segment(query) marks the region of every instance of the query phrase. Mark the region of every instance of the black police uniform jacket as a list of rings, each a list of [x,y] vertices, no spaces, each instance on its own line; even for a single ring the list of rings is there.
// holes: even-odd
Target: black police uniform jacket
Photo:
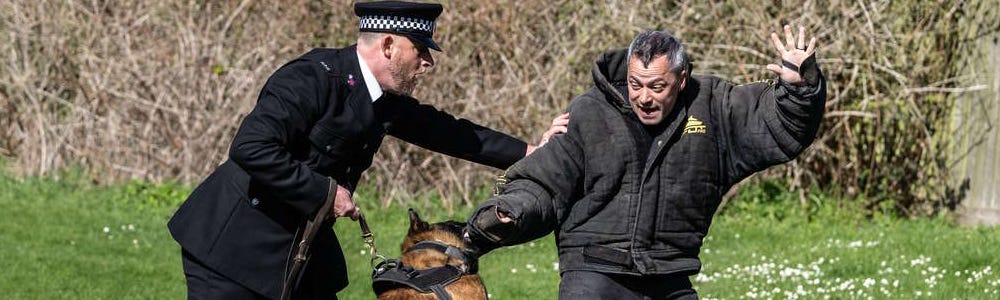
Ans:
[[[361,73],[355,45],[344,49],[316,49],[284,65],[271,76],[261,91],[255,108],[244,119],[232,143],[227,160],[199,185],[175,213],[168,225],[171,233],[183,249],[207,266],[256,292],[274,298],[279,296],[285,271],[290,266],[289,257],[293,251],[293,238],[302,226],[336,190],[329,190],[331,181],[353,191],[363,170],[368,169],[385,133],[431,150],[499,168],[505,168],[524,157],[526,144],[520,140],[452,116],[409,98],[386,94],[373,104]],[[310,249],[312,256],[305,269],[301,285],[318,289],[307,293],[315,295],[332,295],[348,284],[344,259],[333,229],[323,225]]]
[[[494,205],[509,212],[516,221],[510,226],[475,228],[494,235],[493,241],[503,245],[522,243],[555,231],[561,271],[580,270],[636,275],[691,274],[700,271],[699,251],[721,197],[733,184],[766,167],[791,160],[812,142],[824,112],[825,84],[813,57],[802,65],[809,86],[762,83],[735,85],[712,76],[691,76],[677,98],[673,111],[664,117],[662,133],[654,136],[645,130],[623,95],[627,73],[626,50],[605,53],[597,59],[593,72],[596,86],[572,101],[569,112],[572,117],[566,134],[557,136],[509,169],[506,174],[509,181],[500,194],[483,203],[468,223],[473,224]]]

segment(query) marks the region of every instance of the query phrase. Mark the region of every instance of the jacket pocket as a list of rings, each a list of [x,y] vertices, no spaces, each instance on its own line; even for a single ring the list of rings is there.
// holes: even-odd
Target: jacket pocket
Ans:
[[[351,152],[350,146],[351,144],[347,136],[340,134],[334,130],[321,125],[316,125],[311,131],[309,137],[310,141],[319,153],[334,159],[342,158]]]
[[[355,151],[353,148],[356,143],[353,142],[350,135],[346,135],[322,125],[316,125],[310,133],[309,139],[314,148],[309,155],[309,163],[315,171],[326,176],[330,176],[339,180],[343,180],[344,174],[349,172],[351,161]]]

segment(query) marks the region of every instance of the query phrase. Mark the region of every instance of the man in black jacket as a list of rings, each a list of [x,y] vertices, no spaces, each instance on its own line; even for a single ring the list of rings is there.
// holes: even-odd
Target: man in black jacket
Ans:
[[[649,31],[636,36],[628,50],[609,51],[598,58],[592,71],[596,86],[571,102],[569,111],[573,118],[566,134],[554,137],[548,144],[506,171],[508,181],[500,194],[483,203],[469,219],[468,238],[485,252],[493,248],[526,242],[555,231],[560,261],[560,299],[697,299],[688,277],[700,270],[699,250],[722,196],[734,184],[756,172],[794,158],[813,141],[824,112],[825,82],[815,60],[815,38],[806,45],[804,29],[800,27],[797,41],[785,25],[786,43],[771,35],[783,63],[767,67],[778,75],[778,81],[736,85],[711,76],[692,76],[683,44],[667,32]]]
[[[348,283],[344,258],[335,234],[329,225],[337,217],[348,216],[356,220],[358,212],[351,196],[363,170],[368,169],[385,133],[431,150],[498,168],[507,168],[535,148],[515,138],[452,116],[410,98],[418,77],[435,63],[428,49],[441,50],[432,39],[435,18],[442,12],[442,5],[398,2],[357,3],[355,8],[361,32],[357,45],[341,49],[316,49],[284,65],[271,76],[261,91],[256,105],[243,121],[230,148],[229,158],[197,187],[168,223],[169,231],[181,246],[190,299],[237,299],[278,298],[297,246],[292,243],[303,234],[303,224],[312,218],[326,201],[333,199],[333,208],[325,225],[320,227],[311,247],[311,254],[292,298],[332,299]],[[552,134],[565,129],[566,116],[562,116],[543,137],[543,142]]]

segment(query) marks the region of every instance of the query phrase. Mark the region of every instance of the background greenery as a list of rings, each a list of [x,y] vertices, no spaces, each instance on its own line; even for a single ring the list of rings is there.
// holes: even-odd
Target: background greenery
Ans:
[[[980,99],[986,90],[981,45],[997,47],[1000,0],[948,1],[879,1],[807,0],[785,1],[719,0],[714,1],[544,0],[445,1],[436,36],[446,51],[434,54],[438,62],[416,96],[446,111],[531,140],[591,82],[589,70],[594,57],[604,49],[622,47],[641,29],[670,29],[689,45],[697,73],[712,74],[743,84],[773,77],[762,66],[775,61],[767,35],[784,24],[804,24],[819,40],[819,61],[829,81],[827,113],[816,142],[793,162],[769,170],[737,187],[717,218],[702,253],[706,268],[693,281],[705,299],[801,298],[866,299],[997,299],[1000,282],[994,269],[1000,234],[996,228],[955,228],[949,213],[965,195],[951,168],[992,130],[991,104]],[[314,47],[341,47],[352,43],[357,31],[350,0],[221,1],[22,1],[0,0],[0,135],[0,232],[0,294],[10,299],[176,299],[185,296],[178,248],[165,229],[166,221],[194,185],[221,161],[241,118],[250,110],[261,85],[275,68]],[[496,171],[425,151],[387,138],[356,197],[370,219],[384,253],[395,257],[406,227],[405,208],[416,207],[427,220],[462,219],[488,193],[484,186]],[[554,298],[558,282],[551,236],[524,245],[495,251],[482,261],[482,273],[494,299]],[[343,293],[343,299],[371,299],[367,259],[354,222],[340,221],[336,226],[347,255],[352,283]],[[984,119],[963,119],[960,127],[950,121],[960,103]]]
[[[593,0],[503,0],[445,1],[435,37],[446,51],[435,54],[437,63],[415,96],[448,112],[535,141],[551,119],[566,108],[570,100],[591,85],[590,67],[597,54],[609,48],[622,48],[642,29],[669,29],[688,45],[698,74],[714,74],[741,84],[774,78],[763,66],[777,61],[768,34],[786,24],[803,24],[819,41],[818,59],[828,79],[827,113],[816,142],[792,163],[769,170],[764,176],[785,178],[800,193],[816,185],[851,201],[862,200],[870,210],[880,210],[884,202],[901,215],[928,215],[953,207],[962,197],[961,178],[953,178],[950,168],[985,137],[984,131],[950,127],[955,104],[964,100],[981,113],[993,104],[974,97],[986,91],[987,80],[975,67],[983,64],[981,45],[995,44],[1000,24],[1000,0],[947,1],[745,0],[684,1]],[[314,47],[342,47],[355,42],[357,32],[352,0],[216,1],[147,0],[127,1],[0,0],[0,97],[0,155],[10,157],[11,168],[21,174],[53,174],[67,166],[82,165],[93,180],[105,183],[133,180],[197,182],[222,161],[241,118],[250,110],[264,81],[277,67]],[[378,199],[384,206],[395,200],[404,204],[418,194],[436,193],[445,203],[472,204],[472,195],[495,170],[438,155],[389,138],[363,179],[392,196]],[[968,123],[994,122],[975,112]]]
[[[780,181],[749,184],[716,220],[701,254],[705,264],[702,274],[691,278],[703,299],[908,299],[996,299],[1000,290],[1000,277],[992,267],[1000,265],[994,250],[1000,248],[1000,228],[958,228],[946,218],[901,219],[888,214],[864,215],[854,202],[834,199],[817,192],[807,193],[811,204],[805,209]],[[0,266],[0,293],[7,299],[178,299],[186,296],[178,246],[169,236],[164,224],[191,188],[169,184],[132,183],[102,187],[95,186],[80,172],[45,178],[18,178],[0,175]],[[551,235],[524,245],[496,250],[481,260],[481,272],[493,299],[555,299],[558,285],[557,259]],[[396,258],[408,224],[405,206],[378,207],[377,193],[369,186],[358,197],[375,233],[381,253]],[[371,299],[368,258],[360,238],[360,230],[355,222],[341,221],[335,225],[349,263],[350,286],[340,294],[342,299]],[[414,206],[426,220],[462,219],[469,212],[467,207],[444,209],[435,195],[414,201]]]

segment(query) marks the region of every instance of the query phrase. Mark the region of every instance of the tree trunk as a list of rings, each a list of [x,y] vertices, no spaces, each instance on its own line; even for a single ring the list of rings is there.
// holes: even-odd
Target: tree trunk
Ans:
[[[984,89],[979,91],[966,93],[957,99],[955,112],[954,127],[955,164],[952,173],[955,180],[952,185],[954,199],[961,201],[958,208],[958,219],[960,224],[971,226],[1000,224],[1000,47],[995,33],[978,39],[974,42],[980,50],[967,61],[967,70],[976,75],[973,80]]]

